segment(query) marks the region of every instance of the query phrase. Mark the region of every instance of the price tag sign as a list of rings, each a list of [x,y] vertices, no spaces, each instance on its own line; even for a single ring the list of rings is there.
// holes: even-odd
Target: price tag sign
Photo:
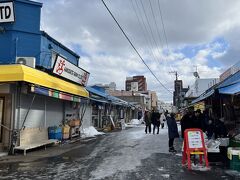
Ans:
[[[189,131],[187,135],[188,135],[188,142],[189,148],[194,148],[192,149],[197,148],[203,148],[203,142],[201,136],[201,132],[199,131]]]

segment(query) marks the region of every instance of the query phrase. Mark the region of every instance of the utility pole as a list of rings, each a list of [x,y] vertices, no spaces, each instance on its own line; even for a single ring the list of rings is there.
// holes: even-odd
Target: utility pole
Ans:
[[[178,75],[177,71],[172,71],[168,72],[171,74],[175,74],[176,78],[177,81],[178,79]]]

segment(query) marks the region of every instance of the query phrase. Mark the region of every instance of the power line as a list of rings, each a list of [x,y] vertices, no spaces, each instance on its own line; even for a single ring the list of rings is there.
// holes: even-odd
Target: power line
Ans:
[[[151,0],[149,0],[150,5],[152,14],[154,19],[155,24],[157,33],[160,41],[160,44],[163,50],[163,48],[161,36],[159,32],[159,29],[157,25],[155,14],[153,10],[153,9],[152,5]]]
[[[155,40],[154,36],[153,32],[151,28],[151,26],[149,22],[149,19],[146,12],[144,7],[142,1],[141,2],[143,11],[144,11],[145,18],[147,22],[150,29],[150,33],[149,32],[147,27],[144,21],[141,13],[140,14],[140,16],[142,20],[142,22],[145,28],[146,32],[150,34],[150,37],[149,41],[150,41],[152,48],[153,49],[154,49],[154,43],[151,42],[152,38],[154,42],[155,41],[155,44],[156,47],[159,52],[159,55],[161,55],[161,53],[158,48],[157,40],[156,41]],[[160,63],[160,56],[159,58],[157,57],[156,56],[153,50],[152,50],[154,56],[157,63],[157,67],[158,66],[160,70],[161,66],[160,68],[161,61]],[[156,19],[155,14],[154,14],[151,2],[150,3],[150,4],[154,20],[155,20],[155,26],[156,24],[157,26]],[[159,31],[158,32],[158,27],[156,26],[158,35],[159,35],[160,45],[163,48],[161,41],[161,37]],[[140,9],[138,5],[137,0],[135,0],[135,2],[139,11],[140,12],[142,11]]]
[[[165,27],[162,14],[160,3],[160,0],[158,0],[158,4],[160,15],[163,28],[164,35],[167,47],[168,52],[169,52],[168,39],[167,39]]]
[[[150,45],[150,49],[152,52],[153,57],[157,63],[157,67],[158,66],[160,70],[161,66],[160,68],[160,59],[157,58],[153,49],[154,49],[154,46],[151,41],[151,37],[149,40],[146,35],[148,33],[149,33],[145,23],[143,19],[142,15],[143,14],[139,13],[140,14],[138,17],[138,15],[137,11],[133,4],[133,0],[132,2],[131,0],[133,8],[137,17],[139,23],[144,34],[144,36],[146,40],[146,42],[151,42],[149,43]],[[136,0],[135,0],[136,6],[139,11],[140,12],[140,9]],[[140,19],[139,17],[140,15],[142,22],[142,23],[141,25]],[[160,38],[160,43],[161,41],[161,36]],[[145,30],[144,32],[144,28],[145,26]],[[164,83],[166,83],[165,81]],[[155,22],[156,24],[156,21]]]
[[[154,51],[154,39],[153,34],[151,37],[151,27],[150,30],[150,34],[149,32],[149,28],[147,28],[147,26],[141,13],[140,14],[140,16],[143,24],[148,35],[149,33],[150,35],[149,41],[150,43],[152,48],[152,52],[154,57],[157,62],[158,60],[157,61],[157,57]],[[140,5],[138,5],[137,0],[135,0],[136,6],[139,11],[140,13],[141,10],[140,9]],[[146,19],[147,21],[148,23],[148,19]],[[145,16],[146,18],[146,13]],[[158,62],[156,63],[159,64]],[[148,24],[149,26],[149,23]]]
[[[165,26],[162,13],[160,2],[160,0],[158,0],[158,4],[159,12],[161,18],[161,22],[163,30],[163,33],[165,40],[167,48],[168,55],[167,53],[168,56],[170,53],[168,42],[168,38],[167,38]],[[170,69],[173,69],[171,63],[170,65]]]
[[[163,88],[164,88],[169,92],[172,94],[172,92],[165,86],[161,83],[161,82],[156,76],[150,68],[146,63],[140,54],[131,41],[122,28],[112,13],[108,7],[105,3],[104,0],[101,0],[107,10],[118,26],[122,32],[125,37],[128,41],[139,57],[144,64],[155,78],[160,84]]]
[[[147,23],[149,27],[151,36],[152,36],[153,42],[154,42],[157,49],[158,51],[158,46],[156,40],[155,40],[153,31],[149,22],[149,20],[145,9],[143,4],[142,0],[140,0],[143,11],[147,21]],[[160,51],[159,53],[161,54]]]
[[[153,49],[153,45],[151,43],[151,39],[150,41],[147,37],[147,33],[146,33],[147,31],[148,32],[145,24],[141,15],[140,14],[141,18],[141,19],[140,18],[137,13],[137,11],[133,3],[133,0],[131,0],[131,3],[134,11],[137,18],[138,22],[139,23],[143,33],[144,38],[147,43],[147,45],[149,49],[149,51],[150,55],[152,51],[153,58],[157,61],[157,59],[154,53]],[[136,6],[138,9],[138,5],[136,1],[137,0],[135,0]],[[146,32],[144,30],[144,26],[146,31]],[[142,20],[142,22],[140,21],[141,20]]]

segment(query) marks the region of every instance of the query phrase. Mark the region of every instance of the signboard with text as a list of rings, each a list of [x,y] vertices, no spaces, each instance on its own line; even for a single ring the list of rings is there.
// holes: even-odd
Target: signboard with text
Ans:
[[[200,131],[189,131],[187,134],[188,138],[188,142],[189,148],[203,148],[203,143],[201,138],[201,134]]]
[[[184,132],[183,152],[182,161],[182,165],[185,165],[186,160],[187,161],[188,169],[191,169],[191,155],[199,155],[200,164],[202,164],[202,158],[204,155],[205,164],[206,162],[206,167],[208,167],[208,163],[207,150],[205,146],[204,138],[202,130],[197,128],[192,128],[190,129],[186,129]]]
[[[55,64],[53,69],[53,73],[72,81],[81,85],[86,86],[89,78],[89,75],[90,73],[78,67],[71,63],[61,56],[58,55],[56,58]]]
[[[4,23],[13,22],[15,21],[15,17],[14,13],[13,2],[0,2],[0,23]]]

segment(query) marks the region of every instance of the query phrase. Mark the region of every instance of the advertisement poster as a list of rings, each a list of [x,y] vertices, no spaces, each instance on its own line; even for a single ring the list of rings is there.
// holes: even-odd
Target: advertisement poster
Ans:
[[[188,134],[188,138],[189,148],[194,148],[192,149],[197,148],[203,148],[203,142],[201,136],[201,132],[199,131],[189,131]]]

